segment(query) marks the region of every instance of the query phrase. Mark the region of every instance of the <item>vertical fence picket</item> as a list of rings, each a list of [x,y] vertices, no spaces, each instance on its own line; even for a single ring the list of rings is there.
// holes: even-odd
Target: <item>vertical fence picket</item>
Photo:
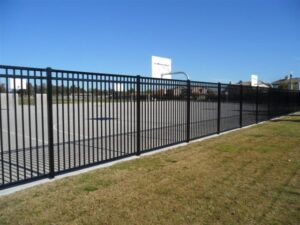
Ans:
[[[258,122],[258,110],[259,104],[258,106],[259,94],[259,88],[260,87],[256,86],[256,93],[255,97],[256,97],[255,101],[256,107],[255,116],[256,118],[255,119],[257,125]]]
[[[243,87],[244,86],[240,85],[240,97],[239,95],[240,99],[240,110],[239,108],[240,112],[240,127],[244,126],[243,125]]]
[[[54,153],[53,126],[53,112],[52,89],[52,70],[49,66],[46,70],[47,72],[47,105],[48,131],[48,141],[49,161],[49,176],[50,178],[54,178],[55,174],[54,161]]]
[[[218,113],[217,116],[218,114],[217,123],[217,131],[218,135],[220,133],[221,119],[221,84],[219,81],[218,86],[218,100],[217,98],[218,104],[218,110],[217,108],[218,112],[216,113]]]
[[[190,121],[191,123],[190,119],[191,113],[190,107],[191,108],[190,104],[191,100],[191,81],[189,80],[187,80],[187,97],[186,95],[187,101],[187,105],[186,103],[187,111],[186,109],[187,116],[186,121],[187,119],[186,123],[187,127],[186,125],[186,142],[189,142],[190,140]]]
[[[137,150],[136,155],[140,155],[141,149],[141,111],[141,106],[140,108],[141,101],[140,94],[141,96],[140,90],[141,92],[140,81],[141,77],[139,76],[137,76],[137,81],[136,86],[137,84],[137,89],[136,108],[136,113],[137,119],[136,117],[137,122],[136,125],[137,125],[136,129],[137,129],[136,135],[137,145]]]

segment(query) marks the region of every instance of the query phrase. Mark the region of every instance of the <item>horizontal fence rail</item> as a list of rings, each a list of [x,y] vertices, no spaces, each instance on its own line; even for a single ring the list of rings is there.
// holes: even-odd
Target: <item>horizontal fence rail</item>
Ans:
[[[9,66],[0,65],[0,189],[30,181],[45,178],[52,178],[59,174],[78,169],[102,163],[185,142],[195,139],[257,123],[300,110],[300,92],[296,91],[226,84],[179,80],[158,79],[147,77],[109,74],[40,68]]]

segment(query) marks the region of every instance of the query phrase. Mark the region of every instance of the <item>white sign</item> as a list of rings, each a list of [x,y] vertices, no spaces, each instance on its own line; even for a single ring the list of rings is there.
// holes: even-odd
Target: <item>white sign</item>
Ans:
[[[10,89],[17,89],[15,90],[27,89],[27,80],[25,79],[15,78],[16,79],[11,78],[10,81]],[[23,82],[23,87],[22,85]]]
[[[161,75],[164,74],[171,73],[172,71],[172,64],[171,59],[167,58],[158,57],[156,56],[152,56],[152,76],[153,78],[157,78],[172,79],[172,75]]]
[[[258,84],[258,76],[257,75],[253,75],[252,73],[251,78],[251,86],[257,86]]]

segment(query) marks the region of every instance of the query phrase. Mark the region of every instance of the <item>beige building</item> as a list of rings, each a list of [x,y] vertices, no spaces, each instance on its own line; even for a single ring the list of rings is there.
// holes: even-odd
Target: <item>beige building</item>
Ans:
[[[259,87],[268,88],[272,87],[272,85],[268,83],[264,82],[260,80],[258,80],[258,84],[257,86]],[[241,81],[237,83],[237,84],[245,86],[251,86],[251,81]]]
[[[291,74],[290,76],[287,76],[283,79],[278,80],[272,83],[272,86],[275,88],[279,88],[293,90],[300,90],[300,78],[293,78]]]

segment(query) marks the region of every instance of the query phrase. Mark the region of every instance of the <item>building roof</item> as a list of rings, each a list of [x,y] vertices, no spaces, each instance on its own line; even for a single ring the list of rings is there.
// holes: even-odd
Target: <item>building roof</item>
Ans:
[[[274,85],[279,84],[286,81],[293,82],[300,82],[300,77],[295,77],[297,78],[288,78],[282,79],[272,82],[273,85],[276,84]]]
[[[236,84],[238,84],[246,86],[251,86],[251,81],[240,81]],[[263,85],[265,85],[269,87],[271,86],[271,84],[264,82],[260,80],[258,80],[258,86]]]

